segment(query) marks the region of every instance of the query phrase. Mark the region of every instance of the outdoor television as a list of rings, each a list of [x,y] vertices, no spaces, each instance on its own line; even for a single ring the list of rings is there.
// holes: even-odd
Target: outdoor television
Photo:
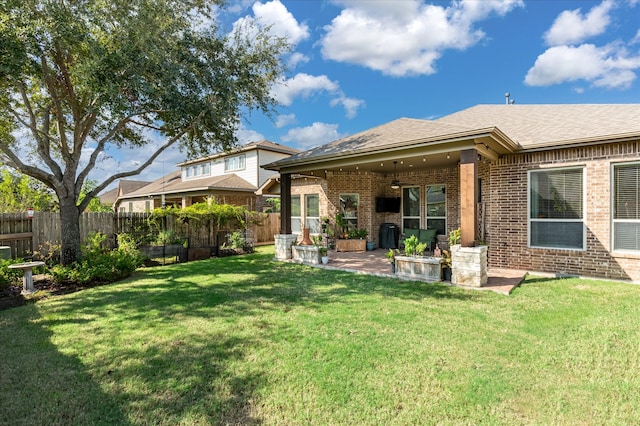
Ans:
[[[400,213],[401,199],[400,197],[376,197],[376,213],[384,213],[386,212],[391,213]]]

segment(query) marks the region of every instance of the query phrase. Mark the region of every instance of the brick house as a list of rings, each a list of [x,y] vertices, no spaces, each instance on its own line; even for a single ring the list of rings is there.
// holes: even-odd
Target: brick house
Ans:
[[[325,216],[332,219],[345,208],[345,202],[351,200],[353,226],[367,229],[370,236],[377,238],[381,227],[391,223],[403,230],[410,228],[434,228],[443,236],[460,226],[463,247],[471,247],[480,241],[488,245],[488,267],[640,281],[640,104],[610,105],[479,105],[435,120],[399,119],[270,164],[265,167],[281,173],[282,234],[290,234],[304,223],[313,228],[318,218]],[[305,180],[293,176],[307,176]]]
[[[114,203],[114,210],[125,212],[145,212],[164,206],[172,205],[185,207],[195,203],[204,201],[210,197],[221,203],[245,206],[251,210],[261,211],[267,196],[255,194],[258,188],[278,173],[265,169],[263,165],[283,159],[300,152],[299,150],[264,140],[247,144],[228,152],[222,152],[177,164],[178,169],[134,191],[121,194]]]

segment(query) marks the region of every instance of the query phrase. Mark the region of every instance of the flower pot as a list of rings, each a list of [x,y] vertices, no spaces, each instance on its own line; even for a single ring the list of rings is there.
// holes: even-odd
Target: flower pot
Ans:
[[[375,246],[375,242],[371,241],[367,241],[369,242],[366,242],[366,250],[369,251],[370,251],[374,250]]]
[[[322,256],[321,258],[322,264],[327,264],[329,260],[329,257],[327,256]]]
[[[448,267],[444,267],[443,270],[443,277],[444,281],[451,281],[452,270]]]

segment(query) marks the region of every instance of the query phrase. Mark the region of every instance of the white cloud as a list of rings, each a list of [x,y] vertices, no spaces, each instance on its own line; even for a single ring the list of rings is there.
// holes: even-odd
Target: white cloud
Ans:
[[[244,145],[248,143],[263,140],[265,139],[264,135],[254,130],[244,128],[244,126],[240,126],[236,131],[236,136],[240,145]]]
[[[639,28],[635,36],[631,41],[631,45],[632,44],[640,43],[640,30]]]
[[[253,5],[252,9],[254,17],[244,17],[237,20],[234,24],[234,28],[241,27],[248,23],[253,22],[263,28],[270,27],[270,34],[276,36],[285,38],[291,45],[295,45],[306,39],[310,36],[308,25],[299,23],[295,18],[279,0],[275,0],[270,2],[264,3],[257,2]]]
[[[341,94],[338,98],[333,99],[330,103],[331,106],[341,105],[345,110],[347,118],[351,119],[355,117],[360,107],[364,106],[365,102],[363,100],[352,98],[347,97]]]
[[[296,118],[295,114],[282,114],[284,115],[279,115],[276,120],[275,125],[276,128],[281,128],[287,126],[296,122]]]
[[[303,54],[299,52],[293,52],[295,53],[291,54],[287,62],[290,69],[296,68],[299,64],[303,64],[309,62],[310,58],[306,55]]]
[[[629,56],[627,50],[615,43],[602,47],[597,47],[592,44],[584,44],[577,47],[569,46],[556,46],[550,48],[538,57],[534,65],[528,72],[524,80],[525,84],[532,86],[546,86],[579,80],[584,80],[597,87],[628,89],[636,77],[634,70],[640,68],[640,56]]]
[[[285,106],[290,106],[296,98],[307,98],[313,95],[325,92],[334,96],[330,102],[331,106],[340,105],[344,107],[347,117],[352,119],[357,114],[358,108],[364,105],[364,101],[357,99],[347,97],[340,88],[338,83],[329,79],[326,75],[314,76],[304,73],[300,73],[289,79],[284,80],[277,84],[272,88],[272,94],[279,103]]]
[[[338,139],[342,137],[337,130],[339,125],[316,122],[310,126],[297,128],[289,130],[281,139],[283,142],[292,143],[299,149],[305,150],[313,147],[322,145],[328,142]]]
[[[301,97],[305,98],[315,93],[324,91],[331,92],[336,92],[339,88],[338,83],[331,81],[326,75],[314,76],[304,73],[299,73],[293,77],[275,85],[272,89],[273,95],[279,103],[286,106],[290,106],[296,97]]]
[[[557,17],[549,30],[545,33],[544,38],[546,42],[549,46],[554,46],[580,43],[591,37],[604,33],[610,22],[610,18],[609,13],[614,6],[613,0],[606,0],[594,7],[585,15],[581,14],[581,9],[569,10],[565,10]]]
[[[343,62],[354,63],[395,76],[435,74],[435,61],[441,57],[443,51],[447,49],[465,49],[475,44],[486,35],[482,31],[474,28],[475,23],[486,18],[492,14],[504,15],[517,7],[523,6],[523,0],[462,0],[453,2],[450,7],[426,4],[421,0],[412,1],[337,2],[346,7],[325,29],[326,33],[321,42],[323,54],[325,58]]]

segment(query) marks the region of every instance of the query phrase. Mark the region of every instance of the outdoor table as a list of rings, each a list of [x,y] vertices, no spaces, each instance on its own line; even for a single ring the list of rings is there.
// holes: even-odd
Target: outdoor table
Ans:
[[[16,264],[9,265],[8,268],[13,269],[22,269],[24,274],[23,277],[23,287],[22,294],[32,294],[35,290],[33,280],[32,270],[34,267],[43,266],[46,264],[41,261],[35,261],[33,262],[28,262]]]

